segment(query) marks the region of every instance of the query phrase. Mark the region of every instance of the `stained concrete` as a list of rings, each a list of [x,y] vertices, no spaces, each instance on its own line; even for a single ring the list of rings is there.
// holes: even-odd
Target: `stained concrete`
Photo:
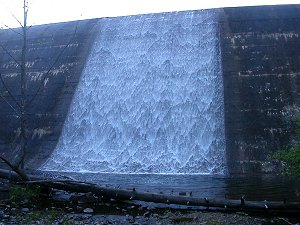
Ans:
[[[272,6],[229,8],[224,9],[220,25],[220,31],[224,88],[226,142],[229,171],[233,173],[250,173],[273,172],[277,167],[267,162],[268,155],[291,142],[293,134],[292,122],[299,111],[300,71],[300,5],[287,5],[285,6]]]
[[[27,166],[37,168],[51,153],[58,139],[75,90],[77,85],[88,54],[93,43],[94,29],[97,20],[84,20],[86,21],[70,22],[36,26],[31,27],[28,32],[28,47],[26,64],[28,75],[27,81],[28,93],[27,99],[28,103],[27,112],[28,110],[28,138],[29,142],[28,151]],[[17,153],[19,148],[18,144],[20,139],[18,132],[20,125],[20,120],[13,109],[19,112],[20,96],[20,68],[15,61],[20,61],[22,44],[21,36],[15,33],[17,32],[21,33],[21,29],[12,30],[0,30],[0,43],[6,49],[0,48],[0,69],[5,85],[15,98],[16,102],[10,97],[3,83],[0,84],[0,93],[5,98],[0,98],[0,152],[10,153],[10,159],[13,159]]]

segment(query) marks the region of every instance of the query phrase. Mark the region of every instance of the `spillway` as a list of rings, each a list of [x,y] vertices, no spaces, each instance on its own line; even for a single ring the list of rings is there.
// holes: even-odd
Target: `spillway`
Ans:
[[[88,58],[75,94],[58,143],[52,155],[41,169],[56,171],[126,173],[181,173],[222,174],[226,173],[224,122],[224,110],[223,87],[219,41],[218,12],[213,10],[166,13],[101,19],[96,26],[97,34],[92,50]]]

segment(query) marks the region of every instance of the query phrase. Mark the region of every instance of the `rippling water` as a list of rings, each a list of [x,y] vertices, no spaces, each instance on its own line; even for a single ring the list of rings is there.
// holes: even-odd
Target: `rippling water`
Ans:
[[[300,179],[287,177],[266,175],[258,176],[234,176],[234,177],[214,175],[172,175],[150,174],[119,174],[97,173],[64,173],[62,174],[78,180],[96,183],[102,185],[107,185],[113,187],[126,188],[135,188],[140,191],[149,191],[157,193],[162,192],[166,194],[178,195],[181,192],[186,192],[188,196],[191,191],[193,196],[198,197],[219,198],[238,199],[242,196],[244,196],[246,200],[258,200],[281,201],[285,200],[290,201],[300,201]],[[58,173],[48,172],[51,174],[56,174]]]

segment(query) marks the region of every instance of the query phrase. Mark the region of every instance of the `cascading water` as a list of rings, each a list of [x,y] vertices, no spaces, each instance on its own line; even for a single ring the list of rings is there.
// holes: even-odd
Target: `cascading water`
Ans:
[[[45,170],[105,172],[120,173],[224,173],[226,169],[225,152],[223,97],[223,85],[221,69],[218,30],[217,11],[203,11],[169,13],[101,19],[96,27],[99,31],[92,51],[88,59],[63,128],[62,134],[55,150],[50,158],[41,169]]]

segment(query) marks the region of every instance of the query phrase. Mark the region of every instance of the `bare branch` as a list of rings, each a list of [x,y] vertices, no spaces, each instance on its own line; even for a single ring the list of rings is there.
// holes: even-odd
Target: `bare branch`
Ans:
[[[1,48],[15,61],[15,64],[16,62],[18,66],[22,66],[21,65],[10,53],[2,44],[0,44]]]
[[[18,168],[20,167],[14,165],[8,160],[4,157],[2,156],[0,156],[0,159],[12,169],[10,170],[12,170],[17,174],[18,174],[23,181],[28,181],[29,179],[27,175],[22,171]]]
[[[73,39],[77,32],[78,25],[78,21],[77,21],[74,33],[67,44],[57,56],[55,60],[48,70],[47,70],[46,74],[45,74],[43,79],[40,84],[37,91],[36,92],[33,96],[31,100],[29,102],[27,106],[29,107],[31,104],[36,98],[41,89],[44,84],[45,80],[47,79],[49,74],[56,64],[60,59],[62,55],[66,49],[71,43]]]
[[[21,27],[23,27],[21,22],[20,21],[14,14],[15,13],[11,13],[13,12],[5,5],[7,4],[3,4],[6,9],[18,23]]]
[[[1,72],[0,73],[0,79],[3,86],[8,93],[9,95],[13,100],[19,108],[21,107],[17,100],[15,98],[10,91],[6,85],[3,79]]]
[[[33,27],[33,25],[29,25],[31,26],[27,27],[27,31],[28,30]]]
[[[0,159],[11,168],[14,168],[14,165],[8,160],[4,157],[2,156],[0,156]]]
[[[6,28],[15,33],[21,36],[23,36],[23,34],[17,31],[15,30],[17,29],[13,29],[7,25],[3,23],[2,23]]]
[[[10,107],[16,114],[19,118],[20,116],[20,115],[18,111],[4,98],[6,97],[3,97],[0,93],[0,96]]]
[[[23,27],[23,26],[19,19],[10,11],[9,11],[13,18],[18,22],[21,27]]]
[[[16,167],[21,168],[23,169],[24,167],[25,154],[26,154],[24,150],[24,148],[23,150],[21,146],[21,151],[19,159],[17,163],[16,162]]]

